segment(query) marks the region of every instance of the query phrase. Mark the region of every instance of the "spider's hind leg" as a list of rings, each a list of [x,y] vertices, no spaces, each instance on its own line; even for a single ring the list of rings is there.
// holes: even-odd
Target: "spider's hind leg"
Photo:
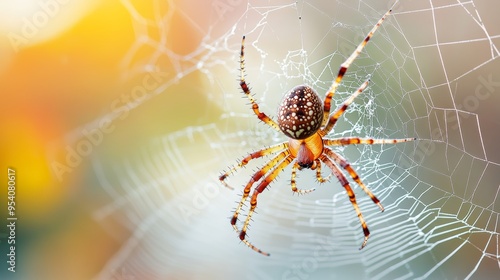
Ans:
[[[363,190],[372,200],[380,209],[383,213],[384,208],[381,204],[380,201],[362,181],[357,173],[351,166],[349,162],[344,158],[330,149],[329,148],[325,148],[325,153],[346,171],[351,177]]]
[[[257,117],[262,121],[273,128],[279,132],[282,132],[276,122],[269,117],[263,112],[261,112],[257,103],[252,94],[248,85],[245,80],[245,65],[244,50],[245,36],[243,36],[242,41],[240,55],[240,86],[244,93],[250,101],[252,109]]]

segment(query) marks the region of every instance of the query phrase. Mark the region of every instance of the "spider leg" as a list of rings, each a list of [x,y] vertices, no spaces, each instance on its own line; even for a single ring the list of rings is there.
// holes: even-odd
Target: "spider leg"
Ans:
[[[356,201],[355,195],[346,178],[342,173],[335,163],[329,158],[323,155],[319,158],[332,170],[333,173],[338,179],[341,184],[345,189],[349,197],[351,203],[356,212],[362,226],[365,237],[360,249],[364,248],[367,242],[370,233],[365,221],[359,208]]]
[[[303,194],[309,193],[315,190],[315,188],[307,189],[308,190],[298,189],[296,187],[296,172],[297,170],[301,170],[301,168],[298,164],[298,162],[295,162],[294,166],[292,168],[292,175],[291,182],[292,190],[294,193]],[[319,183],[324,183],[328,181],[333,174],[333,173],[329,174],[326,178],[323,178],[321,171],[322,167],[321,166],[321,161],[318,159],[316,159],[313,166],[311,168],[312,170],[316,170],[316,178]]]
[[[389,139],[377,139],[369,138],[349,137],[344,137],[346,138],[327,139],[323,139],[323,144],[327,146],[340,146],[360,144],[366,144],[370,145],[375,144],[391,144],[402,143],[416,140],[416,138]]]
[[[247,230],[253,214],[257,205],[257,201],[258,195],[264,191],[268,186],[277,176],[287,166],[294,160],[294,156],[289,155],[265,177],[254,190],[250,200],[250,208],[247,216],[243,225],[243,227],[239,235],[240,240],[242,241],[249,247],[255,251],[264,255],[269,256],[270,254],[262,251],[253,245],[245,238]]]
[[[379,200],[361,180],[358,174],[357,173],[351,166],[347,160],[330,149],[326,147],[324,149],[325,154],[332,159],[345,170],[348,172],[351,177],[363,190],[372,200],[380,209],[383,213],[384,209]]]
[[[336,91],[337,88],[347,70],[352,63],[362,51],[364,47],[385,19],[392,11],[392,10],[387,11],[383,16],[376,24],[361,43],[358,46],[355,50],[350,56],[340,67],[337,77],[333,83],[325,97],[324,104],[324,113],[321,127],[325,125],[328,119],[330,112],[331,104],[331,100]]]
[[[328,181],[333,174],[334,173],[331,173],[325,178],[324,179],[321,173],[321,162],[318,158],[317,160],[316,158],[315,163],[317,167],[316,172],[316,178],[319,183],[324,183]]]
[[[299,165],[297,161],[296,161],[293,166],[292,168],[291,175],[291,188],[294,193],[301,194],[306,194],[311,192],[315,190],[315,188],[307,189],[308,190],[298,189],[296,186],[296,173],[298,168],[299,170]],[[319,168],[319,172],[321,172],[320,166]],[[317,172],[317,177],[318,175],[318,170]],[[320,175],[321,177],[321,173],[319,173]],[[317,167],[317,162],[316,165]]]
[[[224,186],[230,189],[234,189],[234,188],[228,185],[225,180],[227,177],[235,172],[240,168],[244,167],[249,162],[253,159],[259,158],[264,156],[267,155],[271,154],[287,149],[288,145],[288,143],[284,142],[279,144],[275,145],[269,147],[252,153],[243,158],[240,162],[233,166],[226,172],[219,177],[219,179]]]
[[[326,126],[320,131],[321,135],[324,136],[328,134],[332,129],[337,121],[340,117],[347,109],[348,107],[354,100],[367,86],[369,82],[369,80],[367,80],[357,89],[355,93],[354,93],[346,100],[343,103],[334,113],[330,115],[329,119]]]
[[[259,119],[279,132],[281,132],[279,127],[274,120],[270,118],[264,113],[259,110],[259,107],[251,93],[250,89],[247,84],[244,77],[245,75],[245,69],[244,48],[245,36],[243,36],[242,41],[240,55],[240,86],[244,93],[250,101],[253,110],[255,114]]]
[[[253,174],[251,178],[244,188],[243,194],[239,203],[235,211],[231,220],[231,224],[235,231],[240,231],[239,230],[236,224],[240,212],[244,204],[249,196],[251,189],[254,183],[258,181],[265,175],[275,166],[289,156],[288,150],[285,150],[266,163],[263,167]]]

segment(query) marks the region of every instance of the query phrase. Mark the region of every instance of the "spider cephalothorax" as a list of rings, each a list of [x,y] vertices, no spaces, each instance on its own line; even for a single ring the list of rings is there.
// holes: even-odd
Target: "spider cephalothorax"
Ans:
[[[310,168],[314,166],[314,162],[320,157],[323,152],[323,142],[321,136],[317,133],[316,133],[307,138],[299,140],[290,138],[288,142],[288,147],[290,152],[293,157],[295,157],[300,168]]]
[[[319,97],[311,87],[304,85],[297,86],[285,95],[278,109],[278,118],[277,123],[260,110],[248,87],[244,78],[244,48],[245,36],[243,36],[240,54],[240,85],[245,95],[249,98],[253,111],[259,119],[276,130],[283,133],[289,138],[287,142],[283,142],[257,151],[248,155],[218,178],[227,188],[231,188],[224,180],[230,175],[253,159],[275,154],[263,167],[253,174],[249,181],[245,186],[242,197],[230,221],[231,225],[239,234],[239,238],[248,246],[261,254],[268,255],[250,243],[246,238],[248,227],[257,206],[258,197],[268,186],[287,166],[293,162],[291,173],[291,188],[294,193],[303,194],[313,191],[315,189],[297,189],[295,179],[297,171],[303,168],[310,168],[316,171],[316,178],[321,183],[328,181],[322,177],[321,167],[324,163],[337,178],[345,190],[360,221],[365,236],[361,248],[366,245],[370,233],[356,201],[355,195],[347,179],[340,169],[342,169],[352,178],[382,211],[384,210],[378,199],[361,180],[358,175],[345,158],[332,150],[329,146],[338,146],[358,144],[395,144],[415,140],[415,138],[393,139],[380,139],[351,137],[332,139],[324,138],[333,128],[339,118],[354,100],[368,85],[368,81],[364,82],[334,113],[330,114],[331,99],[349,66],[360,53],[374,33],[391,11],[390,9],[377,23],[363,41],[341,66],[336,78],[332,84],[323,101]],[[238,218],[244,204],[250,197],[250,208],[240,231],[237,225]],[[251,195],[253,184],[257,184]]]

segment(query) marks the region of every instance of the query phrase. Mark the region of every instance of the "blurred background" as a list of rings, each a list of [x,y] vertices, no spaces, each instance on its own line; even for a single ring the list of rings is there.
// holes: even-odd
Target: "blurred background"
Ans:
[[[0,279],[332,279],[350,277],[358,279],[470,278],[493,279],[499,274],[499,210],[500,151],[498,147],[500,72],[499,57],[500,25],[492,1],[400,1],[393,7],[393,1],[197,1],[100,1],[26,0],[0,3],[0,162],[2,186],[7,186],[7,168],[16,170],[16,273],[8,271],[7,187],[1,187]],[[397,145],[345,147],[337,150],[347,158],[387,209],[382,214],[353,182],[358,201],[372,233],[366,249],[358,250],[363,237],[355,212],[335,178],[318,187],[313,171],[301,171],[298,180],[301,188],[316,187],[317,191],[306,196],[293,196],[289,188],[290,167],[260,197],[258,211],[249,230],[249,240],[272,256],[265,258],[242,245],[228,222],[241,193],[240,188],[266,160],[258,160],[229,178],[234,191],[222,187],[218,180],[220,173],[248,153],[287,139],[264,125],[253,115],[238,86],[241,37],[246,34],[246,75],[261,109],[273,117],[282,95],[299,83],[312,85],[322,97],[341,65],[381,16],[392,6],[394,10],[350,69],[334,98],[335,108],[370,76],[370,86],[354,103],[332,133],[330,138],[352,136],[384,138],[418,137],[416,142]]]

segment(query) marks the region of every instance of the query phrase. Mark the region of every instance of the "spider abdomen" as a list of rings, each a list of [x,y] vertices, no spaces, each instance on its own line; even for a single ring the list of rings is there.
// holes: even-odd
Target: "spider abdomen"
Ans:
[[[284,96],[278,110],[278,124],[282,132],[287,136],[294,139],[304,139],[314,134],[320,128],[323,117],[323,104],[317,93],[310,87],[306,85],[299,85],[294,88]]]

